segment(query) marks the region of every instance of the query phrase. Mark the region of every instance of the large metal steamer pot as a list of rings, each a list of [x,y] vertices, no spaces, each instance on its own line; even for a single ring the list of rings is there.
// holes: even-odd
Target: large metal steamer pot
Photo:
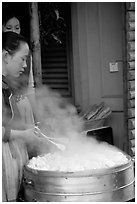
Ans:
[[[71,202],[69,201],[76,202],[90,202],[88,201],[95,202],[122,202],[130,200],[134,198],[134,177],[133,162],[130,156],[127,156],[128,160],[127,164],[122,165],[114,168],[82,171],[80,172],[57,172],[37,170],[29,168],[26,164],[24,171],[24,177],[23,181],[25,196],[25,201],[32,202]]]

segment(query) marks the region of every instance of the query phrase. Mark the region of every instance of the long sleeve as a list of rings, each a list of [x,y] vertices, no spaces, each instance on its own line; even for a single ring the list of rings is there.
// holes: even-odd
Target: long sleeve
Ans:
[[[11,93],[6,83],[3,80],[2,85],[2,125],[4,132],[2,139],[2,140],[6,142],[7,141],[9,140],[11,129],[11,122],[10,122],[12,117],[12,113],[10,103],[9,98],[11,94]]]

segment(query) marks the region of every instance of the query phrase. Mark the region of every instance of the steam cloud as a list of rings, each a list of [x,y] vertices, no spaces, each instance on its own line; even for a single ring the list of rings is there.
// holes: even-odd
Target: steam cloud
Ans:
[[[43,119],[43,131],[45,130],[47,134],[52,137],[59,138],[66,138],[70,141],[66,144],[66,151],[60,152],[62,154],[68,156],[76,154],[80,154],[82,155],[91,152],[97,156],[97,155],[102,154],[108,154],[107,150],[117,151],[119,150],[115,147],[105,142],[98,142],[95,138],[91,137],[87,137],[83,130],[84,123],[82,117],[78,116],[76,108],[66,100],[59,95],[59,93],[53,91],[44,85],[43,87],[37,90],[36,91],[36,96],[38,105],[38,109],[42,119]],[[48,143],[49,148],[49,152],[56,151],[58,150],[53,148],[55,146]],[[43,146],[43,150],[41,147],[41,151],[44,155],[44,144]],[[60,139],[60,143],[63,143],[63,139],[62,142]]]
[[[52,91],[48,88],[44,86],[44,87],[36,91],[36,95],[38,107],[39,112],[42,119],[45,124],[46,125],[50,128],[50,132],[53,138],[54,137],[67,137],[71,138],[73,135],[82,131],[82,119],[77,115],[77,111],[75,107],[69,103],[68,104],[67,100],[62,98],[59,94],[59,93]]]

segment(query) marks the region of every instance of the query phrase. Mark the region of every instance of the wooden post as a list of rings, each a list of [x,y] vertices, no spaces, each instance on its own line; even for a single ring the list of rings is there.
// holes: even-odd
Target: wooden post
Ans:
[[[38,3],[36,2],[30,2],[29,5],[30,21],[30,38],[32,49],[32,55],[33,67],[34,79],[36,87],[40,86],[42,83],[42,79],[41,62],[41,53],[40,38],[39,25],[38,8]]]

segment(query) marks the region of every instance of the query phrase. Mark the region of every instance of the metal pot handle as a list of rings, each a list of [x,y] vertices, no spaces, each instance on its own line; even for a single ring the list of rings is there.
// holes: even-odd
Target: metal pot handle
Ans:
[[[25,177],[24,176],[23,183],[28,186],[34,187],[34,182],[31,180],[29,180]]]
[[[37,202],[37,199],[35,198],[33,198],[33,202]]]

